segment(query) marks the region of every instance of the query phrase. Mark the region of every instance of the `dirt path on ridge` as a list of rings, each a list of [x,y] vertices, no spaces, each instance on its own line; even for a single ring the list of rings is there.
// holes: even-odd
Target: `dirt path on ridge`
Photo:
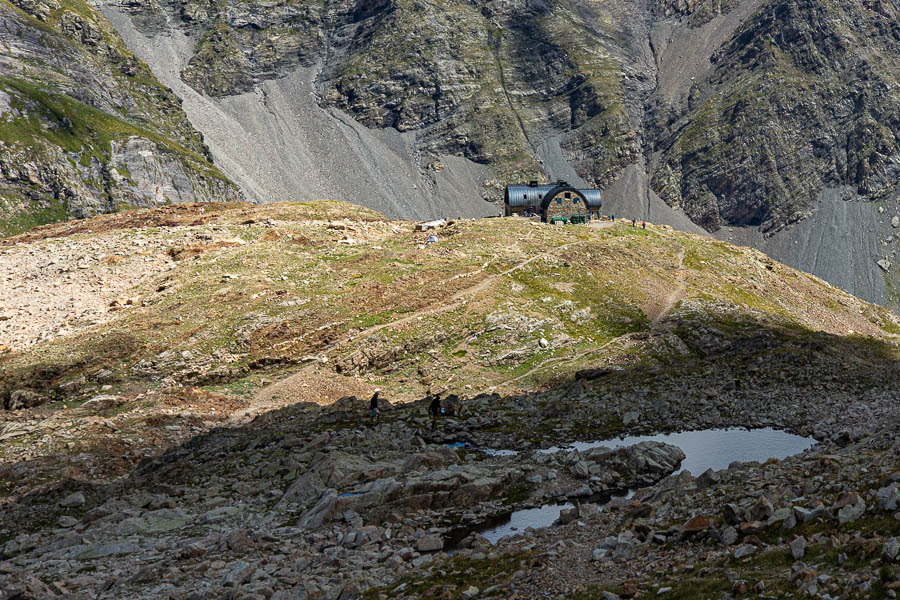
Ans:
[[[549,256],[561,250],[581,243],[580,240],[558,246],[522,261],[510,268],[497,274],[488,276],[472,286],[459,291],[447,298],[396,320],[373,326],[343,337],[324,348],[318,355],[319,360],[326,358],[351,341],[373,335],[385,329],[404,325],[424,317],[453,310],[465,304],[468,300],[489,288],[496,281],[527,266],[536,260]],[[277,398],[289,399],[302,387],[310,388],[314,385],[310,380],[311,373],[320,363],[312,362],[294,373],[261,389],[256,395],[248,408],[232,415],[232,420],[242,420],[262,410],[290,403]],[[480,269],[465,276],[470,276],[483,271],[489,262]]]
[[[560,363],[570,361],[578,360],[589,354],[600,352],[614,343],[621,342],[634,333],[630,332],[611,339],[600,346],[571,355],[558,357],[550,359],[537,365],[525,373],[491,386],[487,391],[493,391],[526,379],[536,373],[551,368]],[[665,301],[655,312],[655,316],[647,315],[651,318],[650,331],[658,329],[660,324],[672,308],[684,297],[687,286],[683,270],[683,263],[685,256],[685,250],[683,245],[678,252],[676,264],[676,274],[677,286],[667,297]],[[630,344],[627,340],[622,343]]]
[[[677,261],[676,272],[677,286],[669,295],[657,314],[651,318],[651,329],[656,328],[669,312],[684,296],[686,289],[686,283],[683,268],[683,263],[685,255],[685,250],[683,246],[679,250]]]

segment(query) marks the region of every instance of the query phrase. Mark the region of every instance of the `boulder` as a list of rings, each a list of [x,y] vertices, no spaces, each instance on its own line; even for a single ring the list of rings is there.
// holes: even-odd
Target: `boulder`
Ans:
[[[719,537],[720,541],[723,545],[730,546],[736,543],[739,536],[737,530],[733,526],[729,526],[720,532]]]
[[[896,482],[892,482],[890,485],[883,487],[877,491],[876,496],[879,510],[892,512],[897,510],[900,505],[900,483]]]
[[[747,557],[751,555],[756,551],[756,547],[751,544],[745,544],[738,547],[733,553],[734,559],[741,559]]]
[[[237,587],[250,580],[256,569],[250,564],[244,561],[238,561],[224,576],[222,584],[226,587]]]
[[[696,480],[696,485],[698,490],[701,491],[718,484],[721,480],[721,474],[718,472],[710,468],[701,474]]]
[[[745,510],[738,506],[739,505],[728,503],[723,508],[723,515],[725,522],[731,525],[739,525],[739,523],[745,520]]]
[[[805,556],[805,552],[807,543],[803,536],[798,536],[790,542],[789,547],[791,551],[792,555],[795,560],[801,560]]]
[[[808,508],[798,506],[794,507],[794,514],[798,522],[805,523],[825,515],[827,514],[827,510],[821,503],[812,509],[806,509]]]
[[[646,441],[620,450],[625,456],[627,466],[635,473],[643,473],[648,472],[655,475],[667,475],[673,472],[679,466],[685,455],[681,449],[676,446],[660,442]]]
[[[745,521],[740,524],[740,530],[741,534],[745,536],[749,535],[753,535],[760,532],[765,528],[765,524],[760,521]]]
[[[420,538],[417,543],[417,548],[419,552],[433,552],[442,550],[444,543],[442,538],[437,535],[427,535]]]
[[[780,522],[782,523],[789,519],[792,515],[791,509],[787,507],[783,507],[774,511],[772,515],[767,519],[766,524],[770,526]]]
[[[853,522],[862,516],[866,511],[866,506],[861,496],[855,492],[848,492],[841,495],[833,508],[837,513],[837,517],[839,524],[843,524]]]
[[[309,510],[303,514],[299,522],[300,526],[310,530],[315,530],[320,528],[326,523],[332,520],[337,513],[342,512],[340,509],[341,501],[335,492],[331,491],[323,495],[321,499]]]
[[[581,479],[586,479],[589,475],[589,468],[588,464],[584,461],[577,461],[574,465],[572,471],[574,477]]]
[[[774,507],[767,497],[763,496],[748,510],[748,521],[758,521],[765,522],[771,517],[774,511]]]
[[[697,515],[685,523],[680,530],[680,535],[681,539],[686,539],[709,529],[711,524],[711,518],[705,515]]]
[[[33,391],[22,389],[11,392],[5,404],[6,409],[11,410],[16,410],[34,407],[43,404],[47,399]]]
[[[888,562],[897,562],[900,557],[900,537],[894,537],[887,540],[883,546],[882,555]]]
[[[85,504],[86,500],[84,494],[79,491],[71,494],[62,499],[59,503],[60,506],[68,508],[81,506]]]

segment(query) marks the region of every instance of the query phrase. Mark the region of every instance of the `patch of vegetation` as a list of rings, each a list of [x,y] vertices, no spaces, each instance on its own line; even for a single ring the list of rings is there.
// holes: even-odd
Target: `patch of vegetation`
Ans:
[[[368,600],[377,600],[383,594],[389,597],[396,597],[400,592],[410,597],[427,599],[434,598],[453,600],[460,598],[464,591],[472,586],[482,589],[493,586],[506,586],[514,573],[526,567],[533,555],[529,552],[508,553],[495,559],[471,559],[457,555],[440,565],[440,569],[431,569],[435,573],[426,577],[416,576],[406,577],[387,587],[368,589],[362,596]]]
[[[84,160],[86,156],[96,158],[103,164],[110,162],[110,142],[126,139],[130,136],[144,137],[173,153],[207,176],[227,182],[227,178],[204,157],[162,136],[82,103],[67,95],[51,91],[30,81],[10,76],[0,76],[0,88],[11,95],[10,105],[20,111],[20,116],[0,120],[0,139],[13,146],[20,144],[33,149],[43,148],[48,143]]]

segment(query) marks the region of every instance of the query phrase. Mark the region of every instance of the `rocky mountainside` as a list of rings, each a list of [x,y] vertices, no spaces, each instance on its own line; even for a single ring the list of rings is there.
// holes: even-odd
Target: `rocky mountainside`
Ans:
[[[497,211],[476,198],[498,201],[506,181],[557,178],[605,188],[607,212],[648,219],[758,247],[793,266],[810,271],[872,302],[897,304],[893,217],[898,215],[898,5],[893,1],[820,2],[813,0],[658,0],[591,2],[584,0],[449,1],[389,0],[366,2],[208,2],[197,0],[144,0],[105,3],[103,9],[131,46],[186,101],[189,114],[207,136],[219,164],[255,198],[268,201],[331,197],[358,202],[398,217],[474,216]]]
[[[313,202],[282,204],[182,204],[42,227],[0,242],[0,505],[0,599],[95,598],[255,599],[374,598],[707,598],[769,596],[890,598],[900,586],[900,498],[898,393],[900,321],[893,313],[752,250],[661,226],[635,227],[624,221],[562,227],[517,218],[456,220],[429,232],[347,203]],[[802,447],[764,462],[739,460],[704,472],[678,472],[690,449],[665,440],[615,445],[615,436],[730,427],[773,428],[801,436]],[[509,529],[507,537],[489,537],[491,527],[532,507],[553,516],[539,528]],[[427,393],[443,393],[446,415],[431,423]],[[381,389],[377,422],[368,411],[373,390]],[[728,440],[700,452],[705,456],[729,453]],[[594,448],[560,446],[607,440]]]
[[[0,230],[0,236],[17,233],[38,224],[134,207],[158,206],[170,202],[239,199],[242,193],[215,167],[201,134],[192,127],[180,107],[181,100],[158,82],[147,66],[131,53],[105,18],[81,0],[20,1],[0,3]]]

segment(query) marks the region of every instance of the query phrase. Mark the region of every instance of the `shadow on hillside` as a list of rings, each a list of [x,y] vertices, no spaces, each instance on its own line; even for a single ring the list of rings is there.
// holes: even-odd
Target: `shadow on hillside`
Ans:
[[[490,440],[494,447],[531,447],[624,434],[640,434],[677,429],[685,422],[697,422],[699,405],[717,410],[717,426],[761,426],[765,423],[810,434],[823,416],[822,411],[844,411],[844,403],[878,403],[888,397],[890,406],[900,406],[896,383],[900,378],[900,354],[895,343],[857,336],[840,336],[748,320],[738,321],[695,316],[672,320],[670,324],[689,352],[622,368],[599,368],[568,375],[546,389],[522,394],[481,396],[507,420],[484,430],[442,429],[442,443],[454,437],[471,442]],[[297,404],[265,413],[243,427],[213,429],[138,465],[126,479],[109,485],[70,480],[43,487],[14,503],[0,505],[0,533],[53,527],[61,514],[79,517],[113,497],[135,490],[178,496],[180,486],[195,486],[202,490],[204,480],[214,473],[227,477],[240,463],[243,489],[256,491],[286,487],[291,482],[282,466],[271,460],[274,452],[287,449],[287,455],[323,431],[361,429],[363,441],[368,424],[366,399],[324,407],[308,404]],[[384,420],[414,423],[423,438],[428,438],[425,400],[385,410]],[[83,492],[87,503],[76,509],[61,509],[59,501],[77,489]],[[625,410],[639,410],[643,418],[626,426],[619,417]],[[27,469],[27,465],[13,464],[3,467],[3,477],[13,477]],[[831,413],[838,426],[853,426],[852,418]],[[885,426],[897,427],[897,415],[889,413]],[[590,400],[603,395],[617,399],[613,403]]]

